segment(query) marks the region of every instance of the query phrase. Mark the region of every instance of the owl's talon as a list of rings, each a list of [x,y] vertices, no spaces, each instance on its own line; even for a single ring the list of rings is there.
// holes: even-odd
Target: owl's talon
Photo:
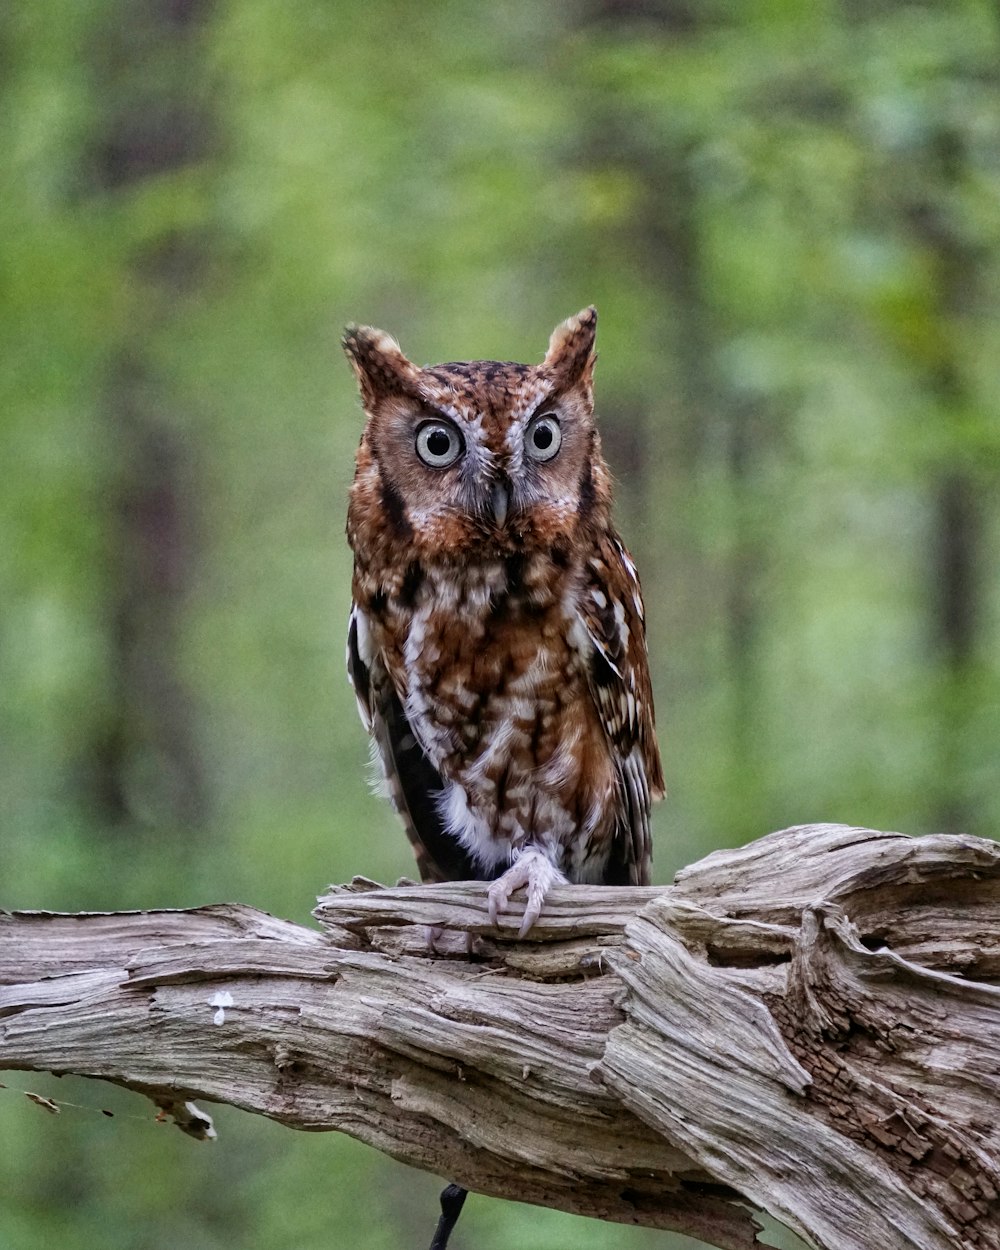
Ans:
[[[518,935],[522,940],[540,916],[546,895],[553,885],[566,883],[567,879],[541,851],[530,848],[519,854],[512,866],[490,885],[487,896],[488,907],[491,923],[496,927],[499,922],[499,915],[506,910],[511,897],[517,890],[526,887],[527,893],[525,908]]]
[[[540,905],[536,908],[526,906],[522,922],[519,928],[518,934],[519,939],[524,939],[539,916],[541,909]]]

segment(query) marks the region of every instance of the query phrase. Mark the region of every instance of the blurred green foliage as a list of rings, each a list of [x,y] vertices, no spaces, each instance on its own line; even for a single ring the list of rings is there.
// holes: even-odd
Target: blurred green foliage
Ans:
[[[366,746],[341,667],[351,568],[341,528],[361,414],[335,337],[349,319],[389,328],[415,359],[540,359],[552,326],[592,300],[601,311],[598,401],[624,529],[643,574],[670,799],[655,814],[658,879],[712,848],[813,819],[992,836],[1000,826],[1000,587],[996,557],[1000,524],[1000,86],[996,5],[855,0],[581,0],[571,5],[232,0],[49,0],[0,12],[0,459],[0,857],[4,906],[82,910],[246,901],[304,922],[319,889],[358,872],[388,880],[413,870],[402,831],[365,789]],[[11,1082],[119,1115],[66,1110],[58,1120],[0,1090],[0,1245],[18,1250],[399,1248],[428,1240],[439,1186],[339,1136],[305,1136],[220,1108],[221,1142],[202,1147],[151,1121],[136,1098],[86,1082],[12,1077]],[[452,1244],[489,1250],[694,1244],[474,1197]]]

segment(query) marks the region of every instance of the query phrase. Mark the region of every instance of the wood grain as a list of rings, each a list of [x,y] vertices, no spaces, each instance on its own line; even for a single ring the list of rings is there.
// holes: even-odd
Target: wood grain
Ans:
[[[170,1106],[198,1098],[228,1103],[303,1130],[342,1130],[404,1161],[483,1192],[622,1222],[679,1230],[726,1250],[752,1248],[757,1227],[748,1207],[764,1209],[824,1250],[1000,1250],[1000,847],[968,836],[910,837],[838,826],[808,826],[778,832],[737,850],[717,852],[680,873],[672,887],[634,889],[574,886],[555,889],[528,941],[517,941],[518,907],[496,929],[489,924],[482,883],[382,888],[362,879],[324,895],[315,913],[322,930],[306,929],[237,904],[140,914],[0,914],[0,1067],[92,1075],[124,1085]]]

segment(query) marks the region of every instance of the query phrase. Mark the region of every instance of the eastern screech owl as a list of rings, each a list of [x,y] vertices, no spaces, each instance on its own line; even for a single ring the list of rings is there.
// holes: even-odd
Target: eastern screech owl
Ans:
[[[536,921],[550,885],[566,882],[648,884],[650,863],[649,801],[664,794],[647,663],[643,606],[635,565],[611,523],[611,484],[594,419],[592,397],[596,311],[590,307],[555,329],[544,361],[538,366],[486,361],[416,367],[388,334],[370,327],[350,327],[342,341],[359,383],[367,419],[357,457],[346,528],[355,559],[347,664],[363,719],[374,739],[392,799],[404,821],[424,880],[490,879],[489,906],[494,924],[515,890],[528,887],[521,936]]]

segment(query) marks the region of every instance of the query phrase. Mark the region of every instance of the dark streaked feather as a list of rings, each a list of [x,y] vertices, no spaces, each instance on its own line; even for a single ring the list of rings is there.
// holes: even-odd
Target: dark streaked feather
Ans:
[[[650,802],[663,793],[662,770],[655,736],[641,594],[633,563],[620,540],[613,532],[600,541],[599,556],[590,563],[590,579],[584,585],[580,602],[581,615],[592,650],[586,658],[590,691],[617,760],[618,802],[611,852],[605,874],[606,884],[649,884],[651,853]]]
[[[461,844],[446,828],[440,813],[439,802],[444,786],[441,776],[427,758],[411,729],[401,701],[379,656],[367,665],[360,654],[357,619],[359,610],[356,605],[351,612],[347,650],[348,672],[364,719],[374,738],[393,803],[403,820],[407,835],[413,847],[422,881],[429,882],[482,879],[484,875]]]

